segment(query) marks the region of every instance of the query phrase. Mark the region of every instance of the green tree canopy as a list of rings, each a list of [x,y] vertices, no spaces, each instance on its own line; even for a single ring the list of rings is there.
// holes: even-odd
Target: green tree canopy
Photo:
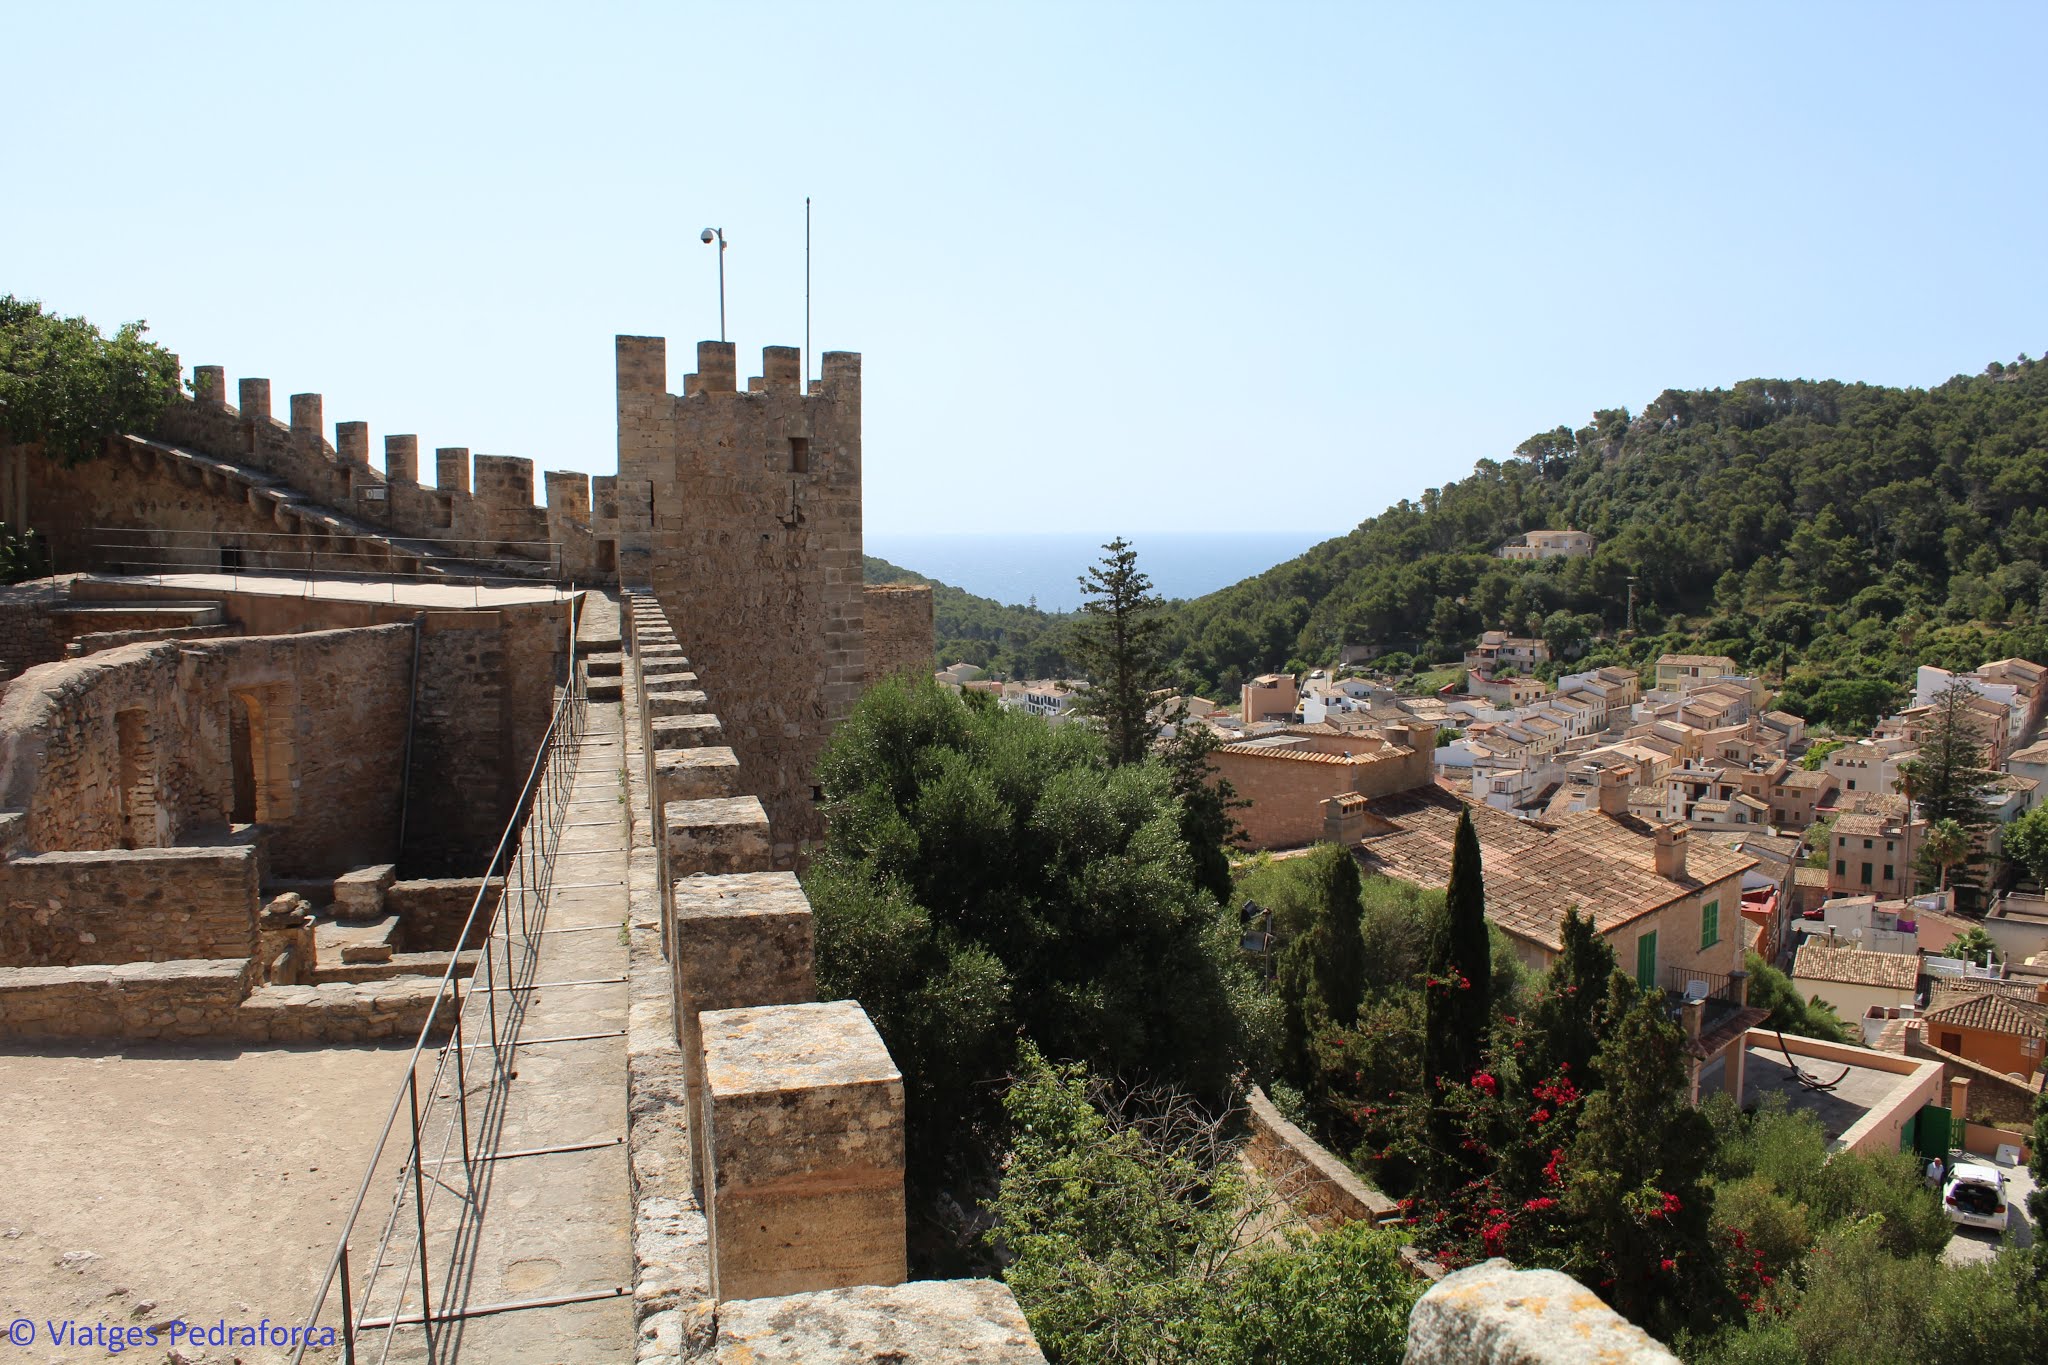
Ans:
[[[177,357],[145,339],[146,324],[140,321],[123,324],[110,339],[83,318],[45,313],[39,303],[0,295],[0,439],[16,444],[42,443],[48,456],[68,465],[99,455],[106,437],[125,432],[146,432],[180,389]]]
[[[994,1082],[1011,1070],[1018,1038],[1111,1075],[1172,1081],[1198,1093],[1218,1093],[1236,1068],[1267,1009],[1238,948],[1234,919],[1197,885],[1168,771],[1154,761],[1111,768],[1097,733],[999,709],[980,696],[968,703],[928,681],[872,688],[835,734],[819,766],[830,815],[826,845],[804,878],[815,910],[820,995],[861,1000],[905,1073],[912,1171],[930,1178],[948,1162],[984,1154],[996,1116]]]

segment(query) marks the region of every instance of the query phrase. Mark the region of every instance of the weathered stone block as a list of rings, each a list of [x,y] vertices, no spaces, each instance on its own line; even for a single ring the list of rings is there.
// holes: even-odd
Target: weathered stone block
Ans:
[[[719,1309],[716,1362],[726,1365],[862,1365],[884,1360],[900,1365],[947,1365],[962,1360],[992,1365],[1041,1365],[1046,1360],[1009,1288],[992,1280],[914,1281],[896,1286],[868,1286],[732,1302]]]
[[[676,1033],[685,1061],[689,1131],[703,1132],[700,1012],[807,1002],[816,997],[812,909],[794,873],[758,872],[732,875],[686,877],[673,884],[674,921],[672,947]],[[702,1192],[705,1161],[697,1152],[693,1177]]]
[[[770,842],[767,815],[758,797],[749,795],[671,802],[663,808],[663,845],[667,874],[672,879],[704,873],[721,874],[769,870]]]
[[[1506,1260],[1494,1259],[1448,1276],[1423,1295],[1410,1315],[1406,1365],[1558,1365],[1588,1361],[1632,1362],[1636,1365],[1677,1365],[1677,1357],[1570,1276],[1551,1270],[1518,1270]]]
[[[738,761],[733,750],[727,745],[686,749],[661,750],[654,753],[653,799],[657,809],[664,809],[672,803],[738,795],[740,779]]]
[[[903,1086],[901,1076],[865,1012],[853,1001],[711,1011],[700,1015],[706,1118],[707,1186],[714,1296],[723,1301],[901,1281],[905,1273]]]
[[[658,690],[650,689],[645,696],[646,714],[657,719],[672,716],[710,713],[711,707],[706,693],[697,690],[664,687]]]
[[[383,916],[386,893],[396,878],[395,865],[384,864],[355,869],[336,878],[334,884],[333,913],[337,919],[356,921],[374,920]]]
[[[726,741],[718,716],[703,714],[655,717],[648,721],[649,743],[653,750],[674,749],[721,745]]]

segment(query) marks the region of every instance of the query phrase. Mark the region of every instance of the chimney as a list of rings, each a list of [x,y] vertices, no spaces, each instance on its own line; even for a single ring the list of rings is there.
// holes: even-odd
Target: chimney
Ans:
[[[1358,793],[1342,793],[1321,803],[1324,819],[1324,840],[1347,848],[1356,844],[1362,836],[1365,824],[1366,798]]]
[[[1961,1122],[1967,1121],[1969,1078],[1962,1076],[1951,1076],[1949,1086],[1949,1105],[1953,1120]]]
[[[1702,1031],[1705,1001],[1701,1000],[1689,1000],[1684,1002],[1681,1008],[1681,1023],[1688,1040],[1695,1042],[1699,1040]]]
[[[1597,776],[1598,790],[1598,809],[1608,816],[1622,816],[1627,814],[1629,785],[1627,769],[1617,765],[1600,768]]]
[[[1681,824],[1665,824],[1657,826],[1654,835],[1655,874],[1668,880],[1684,880],[1687,874],[1687,828]]]

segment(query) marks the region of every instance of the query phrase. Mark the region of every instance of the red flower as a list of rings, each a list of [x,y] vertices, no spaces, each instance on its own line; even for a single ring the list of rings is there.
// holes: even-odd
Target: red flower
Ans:
[[[1557,1201],[1549,1197],[1536,1197],[1527,1201],[1524,1206],[1525,1211],[1540,1212],[1555,1207]]]
[[[1670,1258],[1665,1258],[1660,1261],[1660,1269],[1667,1272],[1675,1271],[1676,1267],[1676,1262]]]
[[[1559,1167],[1564,1154],[1562,1148],[1552,1148],[1548,1161],[1543,1168],[1543,1173],[1546,1179],[1553,1184],[1561,1183],[1561,1177]]]
[[[1549,1110],[1540,1107],[1531,1114],[1529,1121],[1532,1124],[1540,1124],[1549,1120],[1551,1114]]]
[[[1660,1209],[1655,1212],[1657,1217],[1669,1217],[1682,1210],[1682,1202],[1675,1193],[1665,1192],[1663,1196],[1663,1201]]]
[[[1495,1077],[1484,1071],[1474,1072],[1471,1082],[1473,1087],[1482,1091],[1490,1096],[1497,1095],[1497,1081]]]

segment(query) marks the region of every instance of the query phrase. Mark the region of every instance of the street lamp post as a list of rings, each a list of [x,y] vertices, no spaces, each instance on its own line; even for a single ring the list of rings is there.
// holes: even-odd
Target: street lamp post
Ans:
[[[726,244],[721,227],[717,229],[707,227],[700,235],[700,240],[706,244],[717,243],[718,251],[719,304],[720,320],[720,340],[722,344],[726,339],[725,296],[723,269],[723,260]]]

